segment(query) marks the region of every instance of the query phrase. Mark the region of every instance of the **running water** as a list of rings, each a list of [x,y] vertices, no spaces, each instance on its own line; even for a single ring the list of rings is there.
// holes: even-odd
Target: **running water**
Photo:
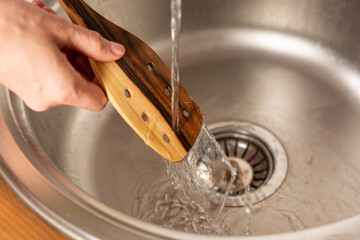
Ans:
[[[172,93],[172,127],[175,131],[178,126],[178,98],[179,76],[179,45],[181,25],[181,15],[182,17],[181,8],[181,0],[171,0],[171,28],[172,50],[172,58],[171,71]]]
[[[232,185],[236,177],[236,170],[231,165],[226,156],[212,134],[208,130],[204,124],[194,145],[187,155],[184,160],[179,163],[174,164],[166,161],[168,172],[174,180],[177,190],[181,190],[185,193],[181,203],[188,203],[197,204],[200,210],[198,211],[203,219],[213,219],[205,222],[215,222],[215,227],[220,218],[222,210]],[[181,25],[181,0],[171,0],[171,28],[172,50],[172,63],[171,67],[172,75],[172,126],[175,131],[178,126],[178,115],[179,111],[178,98],[179,74],[179,41]],[[217,194],[220,187],[224,194]],[[229,172],[231,176],[224,176]],[[210,224],[206,226],[210,229]]]
[[[150,189],[141,194],[144,200],[135,212],[140,213],[140,218],[151,222],[154,222],[166,227],[189,232],[212,234],[224,234],[224,225],[220,223],[221,215],[228,194],[236,176],[236,170],[230,164],[218,143],[207,129],[204,124],[200,133],[194,145],[184,160],[179,163],[174,163],[164,160],[167,166],[167,173],[171,178],[171,182],[162,181],[155,185],[154,188]],[[219,194],[219,190],[224,191]]]
[[[212,234],[223,234],[230,231],[226,230],[226,225],[220,221],[222,217],[222,213],[226,200],[236,178],[238,170],[233,168],[222,149],[214,137],[208,130],[204,122],[200,133],[191,149],[185,158],[180,163],[174,163],[164,160],[167,166],[167,173],[171,177],[171,181],[162,180],[151,188],[142,193],[142,199],[141,203],[134,211],[140,214],[140,218],[166,227],[189,232]],[[179,40],[181,21],[181,0],[171,0],[171,27],[172,49],[172,80],[172,126],[175,131],[177,129],[179,108],[178,103],[179,67]],[[246,211],[250,211],[251,207],[246,207]]]
[[[251,217],[253,212],[252,205],[252,204],[249,200],[249,202],[245,204],[245,212],[247,216],[248,219],[246,228],[245,229],[244,235],[247,236],[251,235]],[[249,186],[245,188],[245,193],[244,191],[245,196],[247,196],[249,195],[251,191],[250,186]]]
[[[168,171],[174,180],[177,186],[181,188],[189,198],[200,204],[205,210],[209,217],[213,218],[214,221],[217,221],[221,213],[228,195],[236,176],[236,169],[230,164],[220,146],[204,124],[195,143],[185,158],[180,163],[173,163],[166,161]],[[224,193],[218,194],[221,189]],[[229,172],[229,176],[225,175]]]

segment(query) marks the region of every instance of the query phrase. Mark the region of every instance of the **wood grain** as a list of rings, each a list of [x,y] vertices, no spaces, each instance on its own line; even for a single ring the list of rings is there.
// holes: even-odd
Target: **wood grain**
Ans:
[[[103,63],[91,61],[92,68],[97,75],[101,75],[108,80],[106,84],[102,84],[110,100],[115,108],[125,120],[139,136],[143,136],[144,141],[165,158],[173,161],[177,161],[183,159],[187,152],[177,137],[158,110],[155,107],[130,80],[127,80],[125,73],[115,66],[112,66],[117,63]],[[165,133],[170,141],[168,144],[164,141],[163,136]],[[120,76],[124,79],[121,81],[113,80]],[[124,90],[128,91],[129,98],[125,97]],[[147,119],[145,122],[142,115],[147,115],[143,117]],[[125,102],[130,104],[122,104]]]
[[[54,239],[59,240],[69,239],[63,235],[52,228],[47,224],[26,206],[17,196],[4,181],[0,176],[0,239],[3,240],[34,240],[50,240]]]
[[[91,64],[100,83],[107,94],[111,102],[120,114],[135,131],[146,143],[166,159],[175,162],[181,161],[185,156],[195,142],[201,129],[203,119],[203,115],[197,104],[191,97],[184,87],[180,83],[179,90],[179,127],[175,130],[172,129],[171,97],[164,92],[167,88],[171,93],[171,73],[169,69],[157,54],[147,45],[137,37],[109,21],[97,13],[81,0],[58,0],[73,22],[82,26],[98,32],[104,37],[110,40],[118,42],[125,46],[126,52],[124,56],[115,62],[99,62],[91,60]],[[127,89],[131,94],[131,98],[126,98],[124,94]],[[184,109],[189,113],[189,118],[183,115]],[[147,121],[143,120],[142,116],[143,112],[147,117]],[[169,141],[163,140],[165,134]]]

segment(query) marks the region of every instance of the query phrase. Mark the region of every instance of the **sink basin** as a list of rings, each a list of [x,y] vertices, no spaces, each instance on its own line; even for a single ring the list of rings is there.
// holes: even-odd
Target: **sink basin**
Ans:
[[[183,0],[183,17],[180,53],[180,80],[205,113],[204,120],[214,132],[218,126],[229,128],[238,127],[236,134],[242,138],[229,140],[222,146],[235,148],[233,155],[239,155],[241,143],[247,144],[242,153],[246,161],[246,151],[263,152],[272,165],[262,183],[253,183],[253,194],[269,185],[279,169],[284,169],[281,180],[271,192],[262,198],[243,198],[251,204],[252,213],[249,217],[243,204],[226,204],[219,236],[200,227],[201,217],[197,211],[174,205],[176,194],[164,160],[146,145],[122,119],[110,104],[101,112],[96,113],[65,106],[40,113],[29,110],[18,97],[4,88],[0,87],[0,136],[0,173],[25,202],[53,226],[75,239],[310,239],[359,239],[360,235],[360,127],[360,30],[360,2],[351,0],[336,1],[322,0],[315,1],[255,0],[205,0],[201,1]],[[170,65],[170,2],[166,0],[117,0],[102,1],[88,0],[89,5],[112,21],[143,39]],[[61,15],[65,15],[54,1],[47,1]],[[177,217],[180,211],[186,211],[187,219]],[[256,177],[255,164],[243,163],[253,170]],[[244,192],[239,191],[232,198],[244,197]],[[257,147],[261,150],[251,150],[250,146]]]

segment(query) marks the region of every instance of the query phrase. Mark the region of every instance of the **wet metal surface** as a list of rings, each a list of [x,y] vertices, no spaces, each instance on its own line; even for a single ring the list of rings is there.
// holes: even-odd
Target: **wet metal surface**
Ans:
[[[358,158],[360,154],[360,30],[360,2],[353,0],[288,1],[284,0],[205,0],[201,1],[183,0],[183,16],[180,61],[181,81],[203,110],[206,124],[230,120],[250,122],[269,130],[283,146],[288,158],[288,172],[284,183],[273,195],[253,206],[251,232],[260,239],[336,239],[340,236],[355,239],[359,239],[360,209],[360,162]],[[94,236],[107,239],[142,239],[146,238],[211,239],[211,237],[178,232],[138,219],[134,209],[141,198],[141,192],[162,179],[168,178],[163,160],[142,142],[132,131],[109,104],[102,113],[93,113],[69,107],[61,107],[42,113],[29,111],[16,96],[1,88],[0,106],[3,118],[1,132],[6,138],[1,140],[1,172],[26,201],[49,221],[72,236],[90,237]],[[166,62],[170,64],[170,2],[166,0],[149,0],[99,1],[93,0],[88,3],[117,24],[142,38],[158,52]],[[242,208],[226,208],[224,213],[230,227],[237,227],[247,220]],[[15,140],[19,148],[13,146]]]

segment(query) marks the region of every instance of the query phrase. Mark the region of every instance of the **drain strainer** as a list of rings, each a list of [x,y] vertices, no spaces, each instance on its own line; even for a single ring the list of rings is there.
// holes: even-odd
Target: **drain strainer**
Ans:
[[[265,199],[275,192],[279,188],[286,177],[288,165],[286,154],[284,149],[278,140],[267,130],[259,126],[249,123],[234,121],[227,121],[208,125],[208,129],[212,132],[227,156],[231,164],[238,169],[238,176],[233,185],[225,204],[228,206],[243,206],[249,203],[255,203]],[[217,194],[224,194],[225,190],[220,187],[216,189]]]

